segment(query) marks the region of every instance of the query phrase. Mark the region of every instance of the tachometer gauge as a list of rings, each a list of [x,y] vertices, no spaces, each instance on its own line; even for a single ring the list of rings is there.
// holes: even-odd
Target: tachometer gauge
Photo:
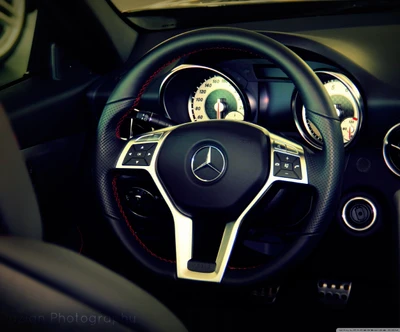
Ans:
[[[189,101],[189,116],[192,121],[202,121],[212,119],[244,120],[245,115],[244,104],[243,100],[237,88],[226,79],[218,74],[207,79],[200,84],[194,92]]]
[[[347,77],[342,74],[330,72],[316,72],[322,81],[327,91],[331,98],[340,120],[344,145],[346,146],[353,141],[359,131],[362,117],[362,102],[360,94],[356,87]],[[300,132],[307,141],[316,148],[321,149],[322,145],[322,135],[316,127],[307,117],[305,107],[301,105],[301,125],[298,120],[297,110],[295,113],[296,124]],[[302,130],[305,129],[306,133]]]

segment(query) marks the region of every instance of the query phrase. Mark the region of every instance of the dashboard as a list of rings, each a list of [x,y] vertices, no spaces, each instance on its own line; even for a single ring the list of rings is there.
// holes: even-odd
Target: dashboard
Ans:
[[[237,23],[232,26],[260,32],[287,46],[306,62],[321,80],[331,98],[341,122],[342,142],[345,148],[345,165],[341,198],[326,238],[310,264],[318,267],[318,273],[352,280],[368,276],[368,280],[380,280],[383,271],[391,272],[386,260],[393,252],[393,242],[388,240],[394,235],[396,222],[396,194],[400,187],[400,117],[400,69],[398,61],[400,50],[397,46],[395,35],[400,33],[399,14],[387,15],[374,14],[325,17]],[[269,60],[235,50],[206,50],[183,56],[159,70],[142,96],[138,109],[160,114],[177,124],[210,120],[248,121],[299,144],[312,153],[321,149],[324,133],[318,132],[310,121],[294,84],[282,70]],[[277,198],[268,208],[257,212],[253,219],[255,226],[242,234],[239,255],[234,256],[237,264],[256,264],[265,258],[266,229],[271,226],[285,233],[287,227],[295,227],[307,214],[312,203],[312,193],[307,193],[299,198],[294,187],[277,187],[273,193]],[[161,42],[185,30],[154,31],[141,37],[136,53],[132,55],[132,63]],[[167,252],[168,244],[163,245],[165,229],[157,238],[145,238],[162,252]],[[151,224],[151,218],[139,218],[137,224],[144,229]],[[130,201],[137,193],[131,190],[132,184],[126,184],[126,192]],[[159,197],[155,188],[143,186],[150,196]],[[271,224],[265,225],[267,219]]]
[[[279,22],[280,29],[291,32],[272,32],[263,30],[274,26],[273,22],[240,23],[233,26],[253,29],[275,39],[289,47],[307,63],[321,80],[331,98],[341,122],[342,136],[346,157],[346,164],[343,187],[343,196],[334,223],[349,236],[373,237],[381,228],[385,219],[391,220],[394,216],[391,212],[394,196],[400,186],[400,121],[400,79],[395,72],[399,66],[396,59],[400,54],[392,38],[387,37],[400,29],[398,25],[390,25],[391,20],[396,21],[396,16],[374,15],[375,25],[372,30],[370,21],[364,16],[355,21],[350,17],[342,16],[341,27],[337,27],[333,21],[329,23],[319,18],[311,18],[313,29],[306,31],[299,21],[285,20]],[[321,149],[324,133],[320,133],[307,117],[307,113],[293,83],[284,72],[269,60],[237,51],[219,50],[206,51],[183,57],[161,72],[149,87],[143,98],[141,107],[163,115],[176,123],[211,120],[248,121],[296,141],[312,151]],[[347,203],[358,196],[371,203],[368,208],[376,216],[373,227],[348,227],[344,210]],[[150,49],[158,38],[165,39],[171,35],[167,32],[153,34],[147,45]],[[389,222],[385,227],[391,227]]]
[[[173,69],[162,82],[160,90],[160,98],[167,116],[171,119],[178,122],[216,120],[230,120],[256,122],[268,115],[269,101],[279,96],[270,96],[276,88],[283,83],[289,83],[289,78],[278,68],[269,63],[255,62],[249,60],[243,63],[247,68],[241,71],[230,67],[230,63],[222,63],[219,69],[197,65],[180,65]],[[348,146],[356,137],[360,129],[363,117],[363,100],[357,87],[346,75],[337,71],[323,70],[324,64],[315,63],[314,65],[322,69],[315,70],[331,98],[340,119],[344,145]],[[293,87],[293,92],[285,96],[290,103],[293,116],[298,131],[310,146],[318,149],[322,148],[323,135],[307,117],[306,110],[296,89]],[[258,82],[258,96],[248,87],[251,82]],[[247,73],[247,79],[243,77],[243,72]]]
[[[102,209],[93,190],[93,156],[94,142],[99,138],[96,128],[108,99],[121,78],[152,48],[178,34],[212,24],[248,29],[264,34],[287,46],[308,64],[321,80],[331,98],[341,122],[343,144],[345,148],[345,164],[341,196],[325,237],[316,250],[281,283],[290,294],[287,312],[300,313],[292,320],[307,323],[311,309],[305,301],[312,294],[304,291],[308,287],[317,293],[317,279],[354,282],[348,317],[354,315],[352,308],[359,306],[360,315],[353,319],[371,327],[365,320],[384,310],[395,310],[393,285],[398,286],[395,262],[398,244],[400,164],[400,10],[371,12],[362,7],[357,13],[332,10],[326,13],[298,11],[288,12],[289,4],[280,4],[273,13],[266,6],[253,17],[251,10],[245,11],[232,20],[230,9],[221,7],[219,16],[212,7],[185,12],[153,11],[147,14],[148,20],[160,24],[168,20],[175,23],[172,27],[138,28],[112,11],[108,17],[101,7],[92,15],[82,16],[87,12],[65,2],[63,12],[56,5],[57,13],[73,13],[77,19],[70,22],[70,14],[59,20],[57,15],[40,15],[37,36],[43,35],[36,44],[49,47],[33,47],[35,70],[31,70],[32,77],[4,90],[2,94],[2,102],[8,110],[19,142],[24,151],[41,206],[46,227],[57,241],[65,234],[75,247],[75,233],[82,244],[84,254],[91,255],[133,279],[143,279],[153,292],[152,286],[169,290],[177,300],[181,294],[141,270],[103,221]],[[307,153],[318,153],[325,136],[309,120],[295,86],[283,71],[270,61],[247,53],[224,50],[204,51],[193,54],[186,54],[157,72],[141,97],[137,109],[156,113],[177,124],[198,121],[247,121],[263,127],[270,132],[302,145]],[[296,228],[310,210],[313,192],[299,195],[298,188],[279,181],[262,203],[267,203],[255,211],[251,221],[238,239],[233,266],[256,266],[269,260],[267,251],[279,247],[280,235]],[[175,257],[173,220],[148,172],[118,170],[118,179],[113,179],[126,215],[133,228],[151,251],[173,261]],[[48,52],[50,45],[57,67],[63,80],[51,80]],[[121,138],[150,131],[146,123],[134,131],[126,130]],[[86,5],[108,7],[106,2],[84,1],[81,9],[86,9]],[[80,71],[81,64],[89,66],[90,77]],[[208,296],[204,304],[221,303]],[[47,19],[60,28],[48,29]],[[295,294],[291,292],[292,283],[301,290]],[[332,311],[324,317],[326,322],[332,321]],[[259,293],[269,293],[265,283]],[[76,233],[76,225],[83,225],[82,232]],[[242,302],[250,311],[261,312]],[[38,77],[38,67],[47,69]],[[234,311],[237,317],[243,316],[244,311]],[[328,291],[322,282],[318,290]],[[336,326],[360,326],[354,323]],[[234,317],[229,326],[237,325]],[[130,126],[133,119],[125,118]],[[309,2],[314,11],[316,4]]]
[[[320,76],[324,83],[338,78],[325,75],[321,72],[338,74],[351,95],[349,100],[352,108],[359,111],[359,115],[351,127],[343,126],[343,131],[347,131],[348,142],[344,142],[347,151],[366,147],[380,150],[379,158],[383,163],[382,150],[383,139],[389,130],[399,122],[398,110],[400,106],[399,52],[395,36],[400,32],[398,12],[357,15],[342,15],[327,17],[310,17],[306,19],[286,19],[236,23],[230,26],[254,30],[273,38],[289,47],[303,59]],[[192,121],[189,114],[189,99],[196,89],[217,71],[228,77],[239,93],[244,95],[245,120],[257,123],[272,131],[277,131],[297,138],[313,149],[320,147],[320,138],[310,125],[305,124],[300,101],[296,97],[295,87],[283,72],[269,61],[234,52],[213,51],[186,57],[175,63],[160,75],[159,80],[154,82],[145,98],[147,102],[142,108],[164,114],[166,110],[171,118],[178,123]],[[157,44],[182,31],[156,31],[143,38],[139,49],[133,60],[139,57]],[[212,71],[198,76],[188,77],[187,71],[194,73],[194,69],[176,70],[181,65],[207,67]],[[172,91],[160,91],[160,86],[169,74]],[[177,100],[173,89],[181,79],[182,100]],[[342,120],[347,118],[346,112],[341,112]],[[168,79],[163,86],[169,85]],[[297,101],[297,105],[291,105]]]

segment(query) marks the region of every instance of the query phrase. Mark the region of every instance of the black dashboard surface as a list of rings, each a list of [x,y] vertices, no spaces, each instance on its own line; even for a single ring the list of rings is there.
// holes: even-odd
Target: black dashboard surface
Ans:
[[[389,129],[400,122],[400,50],[398,43],[400,32],[400,11],[391,11],[386,13],[320,16],[232,24],[231,26],[249,29],[260,32],[281,42],[290,48],[306,61],[315,70],[323,69],[345,74],[359,89],[364,105],[364,120],[357,139],[346,151],[346,167],[344,179],[342,203],[337,215],[332,217],[334,230],[325,246],[334,245],[338,236],[343,242],[334,254],[347,254],[347,259],[332,265],[325,265],[326,271],[344,271],[344,275],[360,275],[367,273],[369,264],[378,264],[378,256],[364,265],[352,265],[353,260],[359,260],[359,252],[380,246],[382,253],[392,251],[390,244],[384,242],[388,235],[392,236],[396,218],[394,197],[400,186],[400,178],[393,174],[386,165],[382,153],[383,138]],[[272,64],[263,59],[251,58],[247,55],[223,51],[214,51],[209,53],[205,52],[181,59],[164,70],[152,83],[143,97],[140,107],[145,110],[166,114],[160,95],[160,88],[163,81],[174,68],[182,64],[201,65],[220,70],[227,75],[245,91],[257,114],[252,120],[263,126],[270,131],[283,134],[295,139],[308,148],[312,148],[301,136],[296,128],[293,116],[292,105],[295,88],[283,73]],[[364,196],[372,199],[377,206],[380,214],[379,223],[376,232],[365,234],[358,234],[342,228],[341,209],[347,198],[355,196]],[[155,45],[179,33],[187,31],[182,29],[157,31],[143,31],[138,40],[136,50],[126,65],[130,66]],[[190,121],[185,106],[178,112],[186,113],[172,119],[178,122]],[[359,249],[352,253],[355,238]],[[241,87],[241,80],[245,81]]]
[[[400,64],[398,60],[400,56],[400,50],[397,37],[400,33],[400,13],[395,11],[390,13],[364,14],[320,17],[298,18],[284,20],[243,23],[238,23],[233,26],[259,31],[283,43],[295,51],[315,68],[332,68],[348,75],[358,86],[365,102],[366,119],[362,133],[368,132],[367,141],[376,147],[380,146],[386,131],[400,119],[397,114],[400,104]],[[153,31],[141,35],[136,51],[132,56],[130,64],[158,43],[176,34],[185,31]],[[198,59],[186,59],[186,63],[198,64]],[[220,65],[216,60],[207,63],[211,67]],[[244,67],[236,71],[243,75]],[[152,89],[152,98],[156,97],[156,91]],[[271,107],[271,112],[279,113],[275,108]],[[373,124],[373,130],[369,129],[369,124]],[[150,94],[144,96],[149,98]]]
[[[395,210],[395,195],[400,187],[400,178],[393,174],[385,163],[382,152],[383,139],[389,129],[400,122],[400,50],[398,46],[400,31],[400,12],[393,11],[385,13],[373,13],[285,19],[232,24],[231,26],[257,31],[275,39],[289,47],[301,57],[315,70],[323,69],[345,74],[359,89],[364,105],[364,120],[357,139],[346,151],[346,165],[341,205],[333,219],[331,230],[319,253],[312,257],[310,270],[319,275],[328,275],[366,282],[364,289],[368,289],[368,284],[380,280],[387,285],[391,285],[391,262],[395,251],[392,244],[397,217]],[[292,103],[295,89],[291,81],[268,61],[249,57],[245,55],[226,52],[213,52],[183,59],[161,74],[143,97],[143,108],[165,114],[159,92],[160,84],[175,66],[186,64],[203,65],[220,70],[229,76],[240,86],[242,80],[246,82],[241,88],[245,90],[250,101],[254,98],[258,116],[252,119],[270,131],[290,136],[305,146],[311,148],[298,132],[293,118]],[[348,199],[360,196],[369,198],[376,204],[379,215],[377,226],[372,232],[360,233],[350,231],[343,226],[341,210]],[[142,54],[164,40],[186,30],[147,31],[139,38],[138,49],[130,61],[134,62]],[[184,117],[178,117],[178,122],[184,121]],[[183,109],[187,122],[187,109]],[[380,301],[377,297],[370,301]],[[374,266],[373,272],[369,266]]]
[[[360,91],[364,104],[364,121],[357,142],[346,152],[349,159],[346,174],[348,180],[345,185],[345,190],[354,187],[365,186],[384,194],[390,201],[400,185],[400,178],[396,177],[385,165],[382,155],[383,138],[390,128],[400,122],[400,49],[398,45],[400,30],[400,12],[395,10],[390,12],[321,16],[236,23],[231,26],[254,30],[276,39],[292,49],[306,61],[314,69],[327,69],[344,73],[356,84]],[[276,79],[267,76],[262,78],[258,77],[254,69],[258,65],[271,66],[268,62],[258,59],[248,59],[243,55],[213,52],[213,54],[204,54],[182,59],[162,73],[149,88],[143,98],[142,108],[149,110],[164,113],[163,105],[160,100],[159,89],[163,80],[173,67],[184,63],[206,65],[212,68],[220,68],[234,75],[233,79],[245,78],[249,82],[256,82],[252,92],[258,106],[259,117],[257,121],[271,131],[280,131],[299,138],[299,142],[307,145],[298,133],[294,124],[291,104],[294,90],[292,83],[283,77]],[[173,30],[145,31],[140,35],[134,52],[126,65],[131,66],[138,58],[160,42],[188,30],[180,29]],[[352,162],[355,155],[354,164],[360,158],[366,158],[371,162],[370,173],[360,173]],[[268,89],[269,107],[262,107],[262,90]],[[371,172],[377,176],[371,177]]]
[[[391,172],[385,163],[382,150],[384,136],[390,128],[400,122],[400,49],[398,45],[400,30],[400,11],[391,12],[320,16],[238,23],[227,25],[257,31],[275,39],[290,48],[302,58],[315,70],[327,70],[341,73],[347,76],[359,89],[364,105],[364,119],[356,140],[346,150],[346,164],[341,202],[336,215],[332,216],[331,228],[318,251],[304,265],[305,274],[296,274],[296,279],[308,278],[313,279],[327,276],[354,281],[360,293],[369,294],[367,299],[358,298],[363,304],[370,303],[367,311],[372,315],[377,303],[394,303],[394,299],[387,290],[396,285],[393,263],[396,252],[396,222],[397,218],[395,196],[400,187],[400,178]],[[177,122],[191,121],[188,115],[188,95],[182,96],[182,106],[176,105],[175,114],[166,113],[160,91],[163,80],[179,65],[200,65],[219,70],[231,78],[246,95],[256,115],[250,119],[272,132],[288,136],[308,148],[312,149],[297,130],[293,116],[292,104],[295,88],[290,80],[274,65],[265,60],[234,52],[213,51],[182,58],[161,72],[153,81],[142,98],[139,108],[169,116]],[[379,216],[375,228],[368,232],[354,232],[344,227],[341,214],[344,203],[354,197],[366,197],[376,205]],[[188,29],[172,29],[157,31],[142,30],[136,43],[134,52],[126,65],[128,69],[144,54],[159,43]],[[370,286],[382,284],[382,291],[370,293]],[[182,85],[188,84],[183,80]]]

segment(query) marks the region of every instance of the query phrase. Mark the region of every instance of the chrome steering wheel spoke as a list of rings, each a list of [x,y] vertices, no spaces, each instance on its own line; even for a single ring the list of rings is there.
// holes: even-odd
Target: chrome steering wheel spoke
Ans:
[[[176,265],[177,278],[214,282],[221,282],[225,272],[241,225],[247,214],[260,200],[276,181],[303,184],[308,184],[307,166],[303,147],[287,139],[269,132],[264,128],[248,123],[248,126],[255,127],[264,133],[269,139],[269,150],[265,151],[269,156],[269,173],[261,189],[253,197],[250,202],[235,220],[228,220],[223,224],[224,229],[221,237],[217,254],[214,262],[205,262],[194,259],[193,254],[195,230],[193,218],[177,206],[170,194],[163,184],[157,171],[157,159],[163,143],[170,133],[180,126],[171,127],[151,132],[132,138],[125,146],[117,162],[116,169],[144,170],[149,173],[170,210],[173,217],[175,233]],[[205,157],[204,163],[211,163],[211,147]]]

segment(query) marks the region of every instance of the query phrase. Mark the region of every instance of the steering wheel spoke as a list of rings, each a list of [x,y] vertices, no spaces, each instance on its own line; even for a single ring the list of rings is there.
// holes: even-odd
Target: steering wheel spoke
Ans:
[[[180,209],[174,201],[159,175],[158,166],[158,158],[166,138],[178,127],[171,127],[141,135],[133,138],[127,143],[119,157],[116,165],[116,169],[138,169],[147,170],[170,210],[174,221],[175,236],[176,268],[177,278],[214,282],[221,282],[223,277],[241,225],[246,216],[268,190],[274,182],[279,181],[304,184],[308,184],[308,178],[305,155],[302,146],[276,134],[269,133],[266,129],[250,123],[240,123],[240,127],[252,127],[261,133],[269,142],[263,153],[268,161],[266,167],[270,170],[257,193],[254,193],[249,201],[232,219],[221,220],[210,212],[201,213],[201,217],[197,217],[199,211],[195,209],[194,214],[186,213]],[[198,186],[202,184],[195,173],[200,169],[206,167],[210,162],[210,169],[216,173],[215,169],[221,166],[216,163],[215,168],[212,163],[215,156],[211,148],[208,148],[203,157],[204,161],[197,166],[193,160],[197,153],[193,154],[191,166],[195,176],[192,180]],[[214,239],[214,256],[210,255],[205,259],[203,253],[207,251],[210,244],[210,234],[214,232],[217,227],[221,232]],[[210,227],[210,221],[205,222],[200,219],[214,220]],[[216,209],[217,215],[221,216],[220,209]],[[199,173],[202,177],[207,173]],[[198,229],[206,227],[206,231]],[[204,185],[209,187],[209,182]],[[219,125],[214,122],[215,126]]]
[[[214,260],[215,262],[210,261],[206,262],[193,257],[195,237],[199,235],[195,233],[196,226],[194,228],[195,221],[190,217],[184,214],[179,211],[162,184],[157,174],[157,156],[164,140],[167,136],[175,128],[168,128],[148,133],[135,137],[128,142],[123,149],[119,157],[116,165],[116,169],[133,170],[141,169],[147,171],[150,175],[164,199],[173,217],[175,234],[176,268],[177,278],[214,282],[220,282],[222,278],[228,262],[241,221],[228,222],[224,224],[217,254]],[[198,248],[197,252],[201,252],[201,248]]]
[[[96,183],[103,212],[128,250],[146,267],[160,275],[205,281],[224,282],[228,284],[259,282],[278,273],[309,253],[327,229],[340,194],[344,162],[344,155],[342,135],[336,111],[323,85],[310,67],[294,53],[283,45],[261,34],[240,29],[222,27],[196,30],[176,36],[152,49],[124,76],[108,99],[98,126],[95,165]],[[132,139],[122,148],[121,124],[140,103],[143,94],[154,78],[174,61],[191,54],[222,49],[240,51],[267,58],[282,68],[298,89],[308,113],[308,117],[321,133],[324,148],[314,155],[300,145],[286,138],[276,135],[257,125],[239,121],[219,120],[190,123],[151,132]],[[252,272],[226,269],[235,241],[243,220],[276,181],[312,185],[316,190],[313,208],[308,215],[301,235],[289,245],[280,256]],[[116,195],[116,184],[113,178],[115,169],[129,173],[129,169],[142,169],[149,173],[170,210],[174,219],[175,233],[176,265],[151,251],[127,224],[122,205]],[[215,260],[201,266],[196,245],[198,234],[197,222],[213,223],[216,217],[222,228]]]
[[[195,231],[196,227],[194,227],[195,223],[192,219],[186,218],[174,218],[176,246],[177,270],[177,278],[196,280],[198,281],[217,282],[221,282],[231,254],[240,224],[238,221],[233,222],[229,222],[223,225],[223,233],[218,245],[218,249],[215,258],[203,259],[199,256],[207,249],[204,247],[209,245],[205,236],[200,236],[198,241],[204,242],[196,251],[195,238],[200,235]]]

